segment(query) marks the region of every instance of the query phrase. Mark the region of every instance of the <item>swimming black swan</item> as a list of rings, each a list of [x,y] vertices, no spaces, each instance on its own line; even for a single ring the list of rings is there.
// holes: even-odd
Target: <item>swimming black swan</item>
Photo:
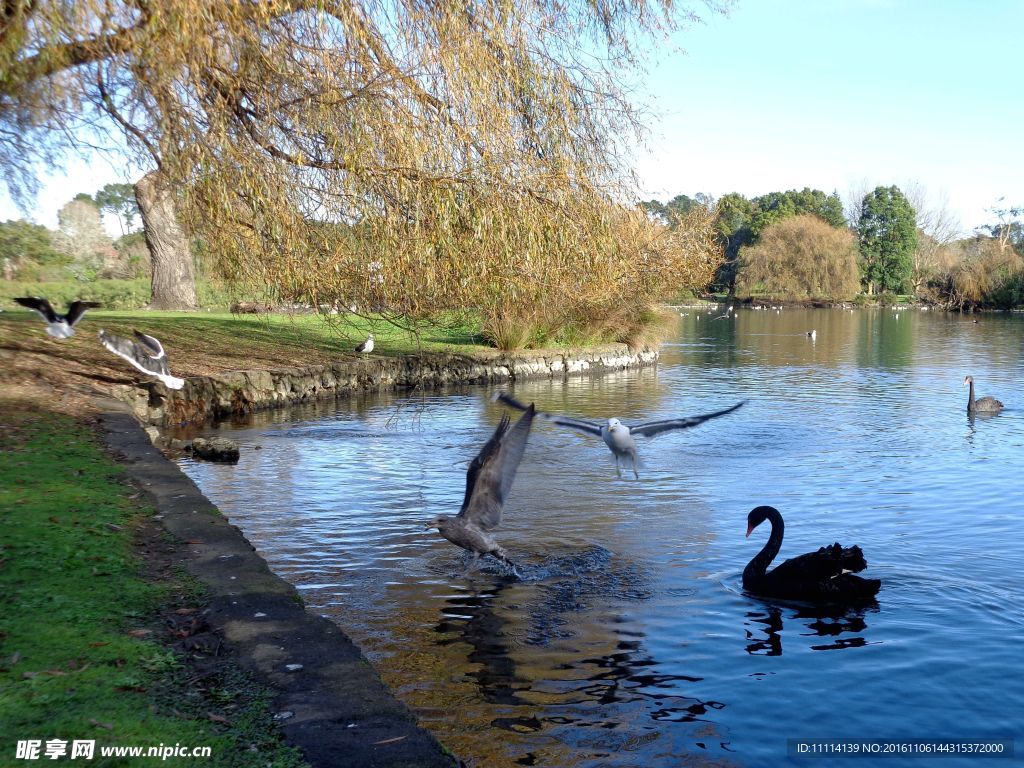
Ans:
[[[988,396],[975,400],[973,376],[966,376],[964,380],[964,386],[969,385],[969,398],[967,406],[968,413],[971,414],[978,412],[985,413],[996,413],[1003,409],[1003,404],[998,400],[992,397]]]
[[[784,534],[784,521],[778,510],[770,506],[758,506],[749,513],[747,536],[766,519],[771,522],[771,534],[765,546],[750,562],[743,571],[743,588],[754,595],[818,603],[853,603],[870,601],[882,586],[880,580],[863,578],[850,573],[862,571],[867,565],[860,548],[856,546],[845,548],[838,543],[785,561],[771,571],[765,572],[768,566],[779,552]]]

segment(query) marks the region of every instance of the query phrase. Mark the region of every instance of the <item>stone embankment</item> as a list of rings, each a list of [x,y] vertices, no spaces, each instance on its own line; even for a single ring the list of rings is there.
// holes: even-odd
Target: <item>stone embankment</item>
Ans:
[[[616,344],[587,350],[504,353],[476,356],[434,353],[338,362],[333,364],[273,370],[239,371],[187,379],[182,390],[170,390],[156,382],[126,388],[118,395],[130,404],[135,415],[145,424],[163,427],[217,420],[265,409],[324,399],[344,397],[357,392],[402,389],[434,389],[453,384],[502,382],[536,378],[562,378],[572,375],[597,373],[655,365],[659,356],[655,349],[630,350],[626,345]]]

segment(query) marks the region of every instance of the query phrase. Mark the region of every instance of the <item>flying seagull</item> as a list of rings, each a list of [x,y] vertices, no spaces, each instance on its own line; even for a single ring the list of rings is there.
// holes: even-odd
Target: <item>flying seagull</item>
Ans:
[[[355,347],[355,351],[358,353],[367,354],[373,351],[374,347],[374,338],[373,334],[369,334],[366,340],[365,340]]]
[[[47,333],[55,338],[62,339],[70,338],[75,332],[74,327],[88,309],[100,307],[101,303],[77,300],[69,304],[67,313],[62,315],[57,314],[47,299],[38,297],[21,297],[13,299],[17,303],[35,311],[48,323]]]
[[[617,474],[621,477],[620,459],[629,458],[635,477],[639,480],[638,467],[638,458],[634,436],[652,436],[668,430],[683,429],[696,426],[706,421],[729,413],[741,407],[747,401],[742,401],[726,409],[697,416],[660,420],[628,426],[616,418],[611,418],[604,424],[585,421],[569,417],[540,413],[543,418],[558,424],[601,437],[615,457]],[[525,410],[526,406],[505,393],[499,393],[497,399],[514,408]]]
[[[171,389],[182,389],[185,380],[170,375],[166,354],[158,339],[134,330],[135,341],[112,335],[100,329],[99,336],[102,344],[112,353],[123,358],[142,372],[155,377]]]
[[[509,566],[518,574],[516,567],[489,532],[500,524],[503,505],[508,494],[525,449],[535,410],[533,404],[524,407],[525,414],[509,429],[510,420],[507,414],[503,416],[494,433],[468,467],[464,500],[458,515],[453,518],[441,514],[426,525],[426,529],[437,528],[440,535],[456,545],[473,553],[471,568],[475,566],[482,555],[490,555]]]

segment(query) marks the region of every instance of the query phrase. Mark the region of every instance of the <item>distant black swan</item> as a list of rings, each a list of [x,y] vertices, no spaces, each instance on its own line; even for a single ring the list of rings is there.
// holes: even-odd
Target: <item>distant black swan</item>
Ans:
[[[766,519],[771,523],[771,534],[765,546],[750,562],[743,571],[743,588],[754,595],[819,603],[852,603],[870,601],[879,590],[882,583],[876,579],[866,579],[852,574],[866,568],[867,564],[859,546],[844,548],[838,543],[785,561],[771,571],[765,572],[768,566],[779,552],[784,534],[784,521],[778,510],[770,506],[758,506],[749,513],[747,536]]]
[[[975,400],[973,376],[966,376],[964,380],[964,386],[969,385],[969,397],[967,407],[968,414],[972,414],[977,412],[986,413],[996,413],[1002,410],[1004,406],[998,399],[988,396]]]

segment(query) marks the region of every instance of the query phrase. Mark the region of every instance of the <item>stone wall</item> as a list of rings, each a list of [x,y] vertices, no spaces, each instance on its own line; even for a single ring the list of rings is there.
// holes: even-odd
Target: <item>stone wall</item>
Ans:
[[[359,391],[420,388],[431,389],[450,384],[514,381],[530,378],[554,378],[648,366],[657,363],[658,351],[647,349],[632,352],[624,345],[608,345],[591,350],[497,353],[474,356],[443,353],[429,353],[389,358],[378,357],[323,365],[273,370],[239,371],[187,379],[182,390],[169,390],[157,381],[127,388],[121,394],[143,423],[162,427],[188,423],[195,424],[260,410],[316,400],[343,397]]]

